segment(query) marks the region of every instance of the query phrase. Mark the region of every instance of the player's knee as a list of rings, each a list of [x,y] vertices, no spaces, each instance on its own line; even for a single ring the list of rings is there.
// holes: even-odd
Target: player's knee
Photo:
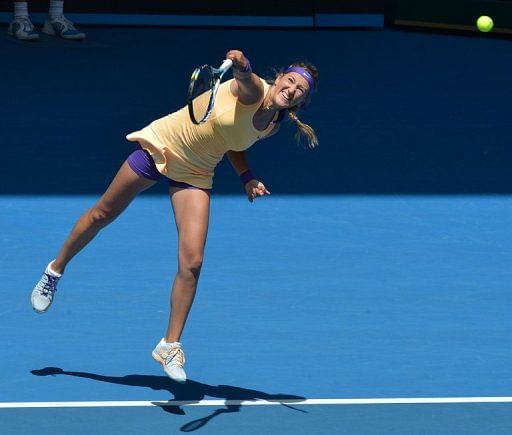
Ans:
[[[196,278],[199,276],[202,266],[203,262],[201,256],[196,256],[190,260],[187,266],[188,271]]]
[[[95,206],[89,211],[90,222],[92,226],[99,227],[105,227],[114,220],[116,216],[109,210],[100,206]]]
[[[185,277],[190,278],[196,279],[199,277],[203,262],[203,256],[198,254],[197,255],[193,255],[183,259],[180,263],[180,271]]]

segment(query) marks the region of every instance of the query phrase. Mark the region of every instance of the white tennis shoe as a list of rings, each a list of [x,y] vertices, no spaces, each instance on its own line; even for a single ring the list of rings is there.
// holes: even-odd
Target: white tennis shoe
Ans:
[[[183,368],[185,361],[185,355],[181,346],[181,343],[177,342],[171,343],[167,343],[163,337],[153,351],[152,354],[153,359],[163,365],[164,370],[168,377],[179,383],[186,383],[186,374]]]
[[[81,40],[86,37],[85,33],[78,30],[74,27],[74,24],[63,15],[53,17],[49,17],[49,19],[45,21],[42,31],[44,33],[53,36],[58,36],[65,39],[72,40]]]
[[[19,40],[29,41],[38,40],[39,36],[34,27],[28,16],[18,17],[11,21],[7,29],[7,33],[12,36]]]
[[[43,275],[33,290],[31,296],[31,303],[34,310],[38,313],[44,313],[49,309],[55,296],[55,292],[57,291],[57,284],[62,275],[55,272],[50,267],[53,262],[52,260],[47,266]]]

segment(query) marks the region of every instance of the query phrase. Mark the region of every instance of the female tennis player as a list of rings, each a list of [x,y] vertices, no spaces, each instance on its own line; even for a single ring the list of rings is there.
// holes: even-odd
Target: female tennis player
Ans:
[[[170,378],[183,384],[187,379],[184,369],[185,357],[180,340],[195,294],[202,265],[209,218],[210,194],[214,169],[225,153],[243,183],[249,201],[270,194],[265,185],[252,175],[243,151],[259,140],[277,133],[281,121],[285,115],[296,125],[300,134],[304,135],[311,148],[319,144],[313,129],[299,120],[297,113],[309,100],[318,80],[318,73],[314,66],[306,63],[295,63],[280,72],[268,83],[252,72],[250,63],[241,51],[231,50],[225,56],[233,62],[233,78],[221,84],[216,99],[214,109],[208,121],[199,125],[192,123],[186,107],[153,122],[149,126],[127,135],[127,139],[136,143],[137,149],[128,157],[103,195],[96,204],[79,218],[56,258],[49,263],[42,277],[30,295],[32,306],[38,314],[47,311],[54,300],[57,284],[70,260],[88,244],[100,230],[117,218],[138,194],[152,186],[163,176],[167,180],[178,233],[178,270],[171,290],[171,310],[166,333],[152,352],[153,358],[160,363]]]

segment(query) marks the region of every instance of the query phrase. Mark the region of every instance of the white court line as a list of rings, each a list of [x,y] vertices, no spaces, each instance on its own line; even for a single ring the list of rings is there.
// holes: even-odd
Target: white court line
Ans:
[[[350,399],[317,399],[269,401],[265,400],[211,400],[189,401],[84,401],[62,402],[0,402],[0,408],[47,408],[118,407],[183,406],[230,406],[234,405],[249,406],[294,405],[364,405],[387,404],[452,404],[475,403],[512,403],[512,397],[449,397],[433,398],[372,398]]]

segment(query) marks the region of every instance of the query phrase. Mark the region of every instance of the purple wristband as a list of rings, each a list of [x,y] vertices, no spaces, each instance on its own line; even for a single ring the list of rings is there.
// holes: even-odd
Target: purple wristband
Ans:
[[[239,71],[244,73],[251,72],[252,72],[252,70],[250,62],[247,58],[246,61],[247,59],[247,65],[241,70]]]
[[[244,186],[250,181],[255,178],[251,171],[249,170],[247,170],[245,171],[239,175],[240,179]]]
[[[243,69],[236,69],[235,68],[234,73],[238,72],[243,73],[252,73],[252,70],[251,65],[248,59],[246,59],[247,61],[247,63]]]

